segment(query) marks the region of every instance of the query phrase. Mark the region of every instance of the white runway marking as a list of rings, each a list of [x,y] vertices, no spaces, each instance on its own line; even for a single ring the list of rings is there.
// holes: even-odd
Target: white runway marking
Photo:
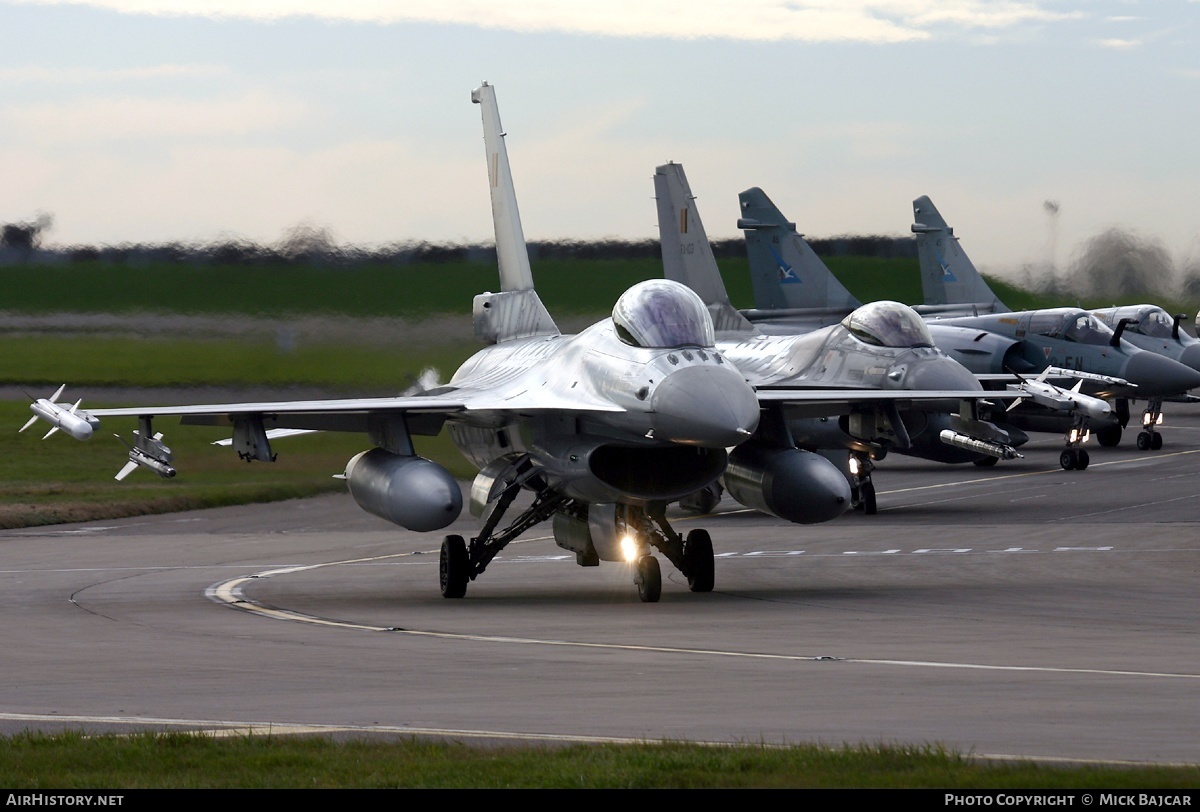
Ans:
[[[248,611],[269,618],[351,630],[383,632],[407,636],[488,643],[620,651],[632,651],[663,654],[791,662],[811,662],[920,668],[1116,676],[1127,677],[1200,680],[1200,674],[1043,666],[1032,666],[859,658],[844,658],[826,655],[808,655],[611,643],[430,631],[373,625],[320,617],[261,604],[246,597],[242,590],[243,586],[256,580],[339,565],[360,563],[379,559],[355,559],[346,561],[278,568],[214,584],[204,592],[211,600],[244,611]],[[414,555],[405,553],[377,558],[394,558]],[[1095,551],[1102,548],[1088,548],[1082,551]]]

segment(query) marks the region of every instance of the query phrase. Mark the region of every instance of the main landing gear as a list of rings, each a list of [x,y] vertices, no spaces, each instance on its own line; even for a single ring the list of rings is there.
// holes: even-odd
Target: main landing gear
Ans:
[[[1157,430],[1157,426],[1162,425],[1163,417],[1161,405],[1161,399],[1152,399],[1148,404],[1142,419],[1143,431],[1138,434],[1137,441],[1138,450],[1161,450],[1163,443],[1162,435]]]
[[[877,511],[876,495],[871,476],[874,466],[869,455],[861,453],[851,452],[849,458],[849,463],[852,505],[853,509],[860,511],[867,515],[875,515]]]
[[[447,599],[464,598],[469,583],[480,575],[491,561],[507,544],[533,526],[560,513],[587,521],[587,508],[550,488],[543,475],[528,462],[517,462],[504,480],[502,489],[493,500],[480,533],[468,541],[458,535],[447,535],[441,546],[439,568],[441,594]],[[621,547],[626,559],[633,563],[634,581],[642,602],[656,602],[661,598],[662,579],[659,561],[650,552],[655,548],[682,572],[692,592],[711,592],[714,587],[714,554],[711,538],[706,530],[694,529],[685,538],[674,530],[666,520],[666,503],[653,503],[646,507],[616,505],[615,530],[622,531]],[[501,519],[523,486],[535,493],[533,503],[518,515],[507,528],[497,530]],[[599,561],[589,539],[587,553],[580,562],[596,565]]]
[[[551,489],[539,471],[526,464],[501,492],[478,535],[472,538],[468,544],[460,535],[447,535],[441,545],[439,568],[441,594],[446,598],[461,598],[465,596],[468,582],[478,577],[494,557],[511,541],[533,526],[549,518],[566,502],[568,498]],[[501,519],[523,486],[528,487],[536,493],[533,503],[518,515],[506,529],[496,531]]]

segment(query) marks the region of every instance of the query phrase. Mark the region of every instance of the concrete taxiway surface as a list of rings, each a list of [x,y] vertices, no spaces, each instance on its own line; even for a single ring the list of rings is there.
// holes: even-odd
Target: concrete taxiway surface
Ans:
[[[464,739],[684,739],[727,742],[936,743],[982,755],[1200,763],[1200,610],[1196,577],[1200,560],[1200,414],[1169,409],[1163,451],[1137,452],[1130,433],[1116,450],[1092,447],[1089,470],[1066,472],[1057,467],[1058,439],[1036,434],[1025,459],[989,468],[939,466],[891,456],[877,468],[878,516],[852,514],[822,526],[799,527],[723,504],[718,515],[679,522],[711,530],[718,555],[716,592],[696,595],[665,561],[662,602],[642,605],[624,564],[582,569],[550,540],[547,524],[508,548],[458,602],[437,594],[439,534],[411,534],[363,513],[346,496],[0,533],[0,603],[4,617],[0,729],[274,728],[445,734]],[[476,527],[467,515],[454,529],[468,536]]]

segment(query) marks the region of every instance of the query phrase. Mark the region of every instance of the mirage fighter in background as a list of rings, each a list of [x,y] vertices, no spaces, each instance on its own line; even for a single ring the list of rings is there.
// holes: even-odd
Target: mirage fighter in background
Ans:
[[[1128,398],[1143,397],[1150,400],[1149,420],[1161,419],[1161,399],[1200,384],[1200,375],[1183,365],[1141,350],[1110,332],[1098,319],[1077,308],[1058,308],[1019,314],[1010,313],[980,277],[926,197],[913,202],[926,305],[918,306],[936,346],[978,376],[985,384],[1028,393],[1030,401],[1002,417],[1006,428],[1063,433],[1065,445],[1059,461],[1064,469],[1086,469],[1090,460],[1084,445],[1095,430],[1102,445],[1115,445],[1128,418]],[[848,302],[856,303],[762,190],[753,187],[739,197],[757,309],[744,312],[761,330],[775,332],[811,325],[815,319],[828,319]],[[1068,391],[1047,380],[1047,376],[1076,378],[1083,383]]]
[[[1187,398],[1187,391],[1200,385],[1200,350],[1188,355],[1184,364],[1185,343],[1176,337],[1179,352],[1158,354],[1147,342],[1133,342],[1130,330],[1140,312],[1123,308],[1107,312],[1104,319],[1079,308],[1055,308],[1011,313],[987,285],[930,199],[925,195],[912,202],[925,303],[942,317],[929,325],[938,345],[976,373],[1035,373],[1054,366],[1103,376],[1103,380],[1094,383],[1084,378],[1089,394],[1112,401],[1115,419],[1097,428],[1097,438],[1102,446],[1116,446],[1129,419],[1129,400],[1139,398],[1147,401],[1137,445],[1141,450],[1162,448],[1161,424],[1163,400]],[[1032,414],[1025,427],[1035,430],[1056,421]],[[1147,320],[1146,329],[1152,332],[1154,322]],[[1104,322],[1116,319],[1115,330]],[[1172,328],[1178,337],[1178,318]],[[947,316],[954,312],[971,315]]]

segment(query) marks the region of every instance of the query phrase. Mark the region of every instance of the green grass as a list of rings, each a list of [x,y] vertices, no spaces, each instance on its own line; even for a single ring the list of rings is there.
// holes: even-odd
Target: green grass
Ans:
[[[391,267],[372,264],[357,268],[204,266],[152,263],[136,266],[86,262],[62,266],[16,266],[0,268],[0,289],[5,289],[4,310],[28,313],[71,312],[221,314],[267,315],[330,314],[416,318],[445,313],[468,314],[474,294],[499,288],[496,266],[473,261]],[[538,292],[552,314],[607,314],[622,292],[639,281],[663,276],[660,259],[634,260],[541,260],[532,264]],[[920,302],[917,260],[834,257],[826,261],[836,276],[863,300],[889,298],[906,302]],[[746,258],[727,258],[718,261],[732,302],[739,307],[754,306]]]
[[[76,312],[134,313],[151,311],[191,314],[245,314],[275,316],[307,313],[416,318],[443,313],[469,314],[474,295],[500,287],[494,264],[470,262],[400,266],[367,265],[354,268],[188,265],[155,263],[133,266],[96,262],[84,262],[60,266],[16,266],[0,268],[0,289],[6,290],[2,309],[27,313]],[[620,293],[638,281],[663,275],[660,260],[599,260],[572,262],[553,260],[533,264],[540,294],[552,313],[601,313],[610,311]]]
[[[459,743],[416,740],[389,742],[372,739],[340,741],[319,737],[236,736],[229,739],[183,733],[88,736],[79,733],[45,734],[27,733],[0,739],[0,784],[10,789],[267,788],[791,788],[1132,789],[1145,788],[1189,790],[1200,782],[1200,767],[1149,767],[1049,766],[1018,762],[992,763],[974,760],[936,746],[890,746],[824,747],[704,746],[679,743],[550,747],[474,747]]]
[[[301,314],[330,314],[417,319],[443,313],[468,314],[475,294],[499,288],[496,266],[482,262],[423,263],[404,266],[368,265],[350,268],[291,266],[190,265],[159,262],[128,265],[92,261],[56,266],[0,266],[0,289],[5,290],[3,309],[23,313],[76,312],[132,313],[169,312],[188,314],[285,316]],[[607,314],[622,292],[637,282],[663,275],[660,259],[633,259],[629,260],[542,260],[531,263],[539,294],[553,315]],[[888,299],[914,304],[922,302],[918,260],[836,256],[824,260],[836,277],[861,301]],[[746,258],[719,259],[719,264],[731,301],[741,309],[754,306]],[[1032,293],[990,277],[992,288],[1014,310],[1080,303]],[[1086,307],[1108,306],[1115,302],[1083,300]]]
[[[279,460],[275,463],[241,462],[230,448],[212,446],[210,442],[231,435],[229,431],[210,427],[180,426],[175,419],[159,419],[155,426],[173,452],[179,475],[167,481],[141,468],[119,483],[112,478],[128,458],[126,449],[112,434],[118,432],[129,440],[134,420],[110,418],[91,440],[81,443],[61,432],[42,442],[47,426],[40,422],[23,433],[16,432],[30,415],[27,403],[0,402],[0,528],[95,520],[285,499],[346,490],[344,482],[331,477],[342,472],[349,458],[371,446],[363,435],[331,432],[280,439],[272,443]],[[446,436],[413,438],[419,453],[443,463],[459,478],[471,478],[476,470],[459,455]]]
[[[375,347],[356,344],[306,343],[287,353],[273,343],[226,340],[179,340],[158,338],[84,337],[39,336],[35,337],[0,337],[0,384],[24,385],[30,382],[69,382],[72,390],[85,386],[181,387],[206,385],[287,387],[292,385],[315,386],[361,394],[397,394],[427,367],[436,368],[445,380],[482,345],[471,342],[416,349]],[[32,392],[39,397],[52,393]]]

